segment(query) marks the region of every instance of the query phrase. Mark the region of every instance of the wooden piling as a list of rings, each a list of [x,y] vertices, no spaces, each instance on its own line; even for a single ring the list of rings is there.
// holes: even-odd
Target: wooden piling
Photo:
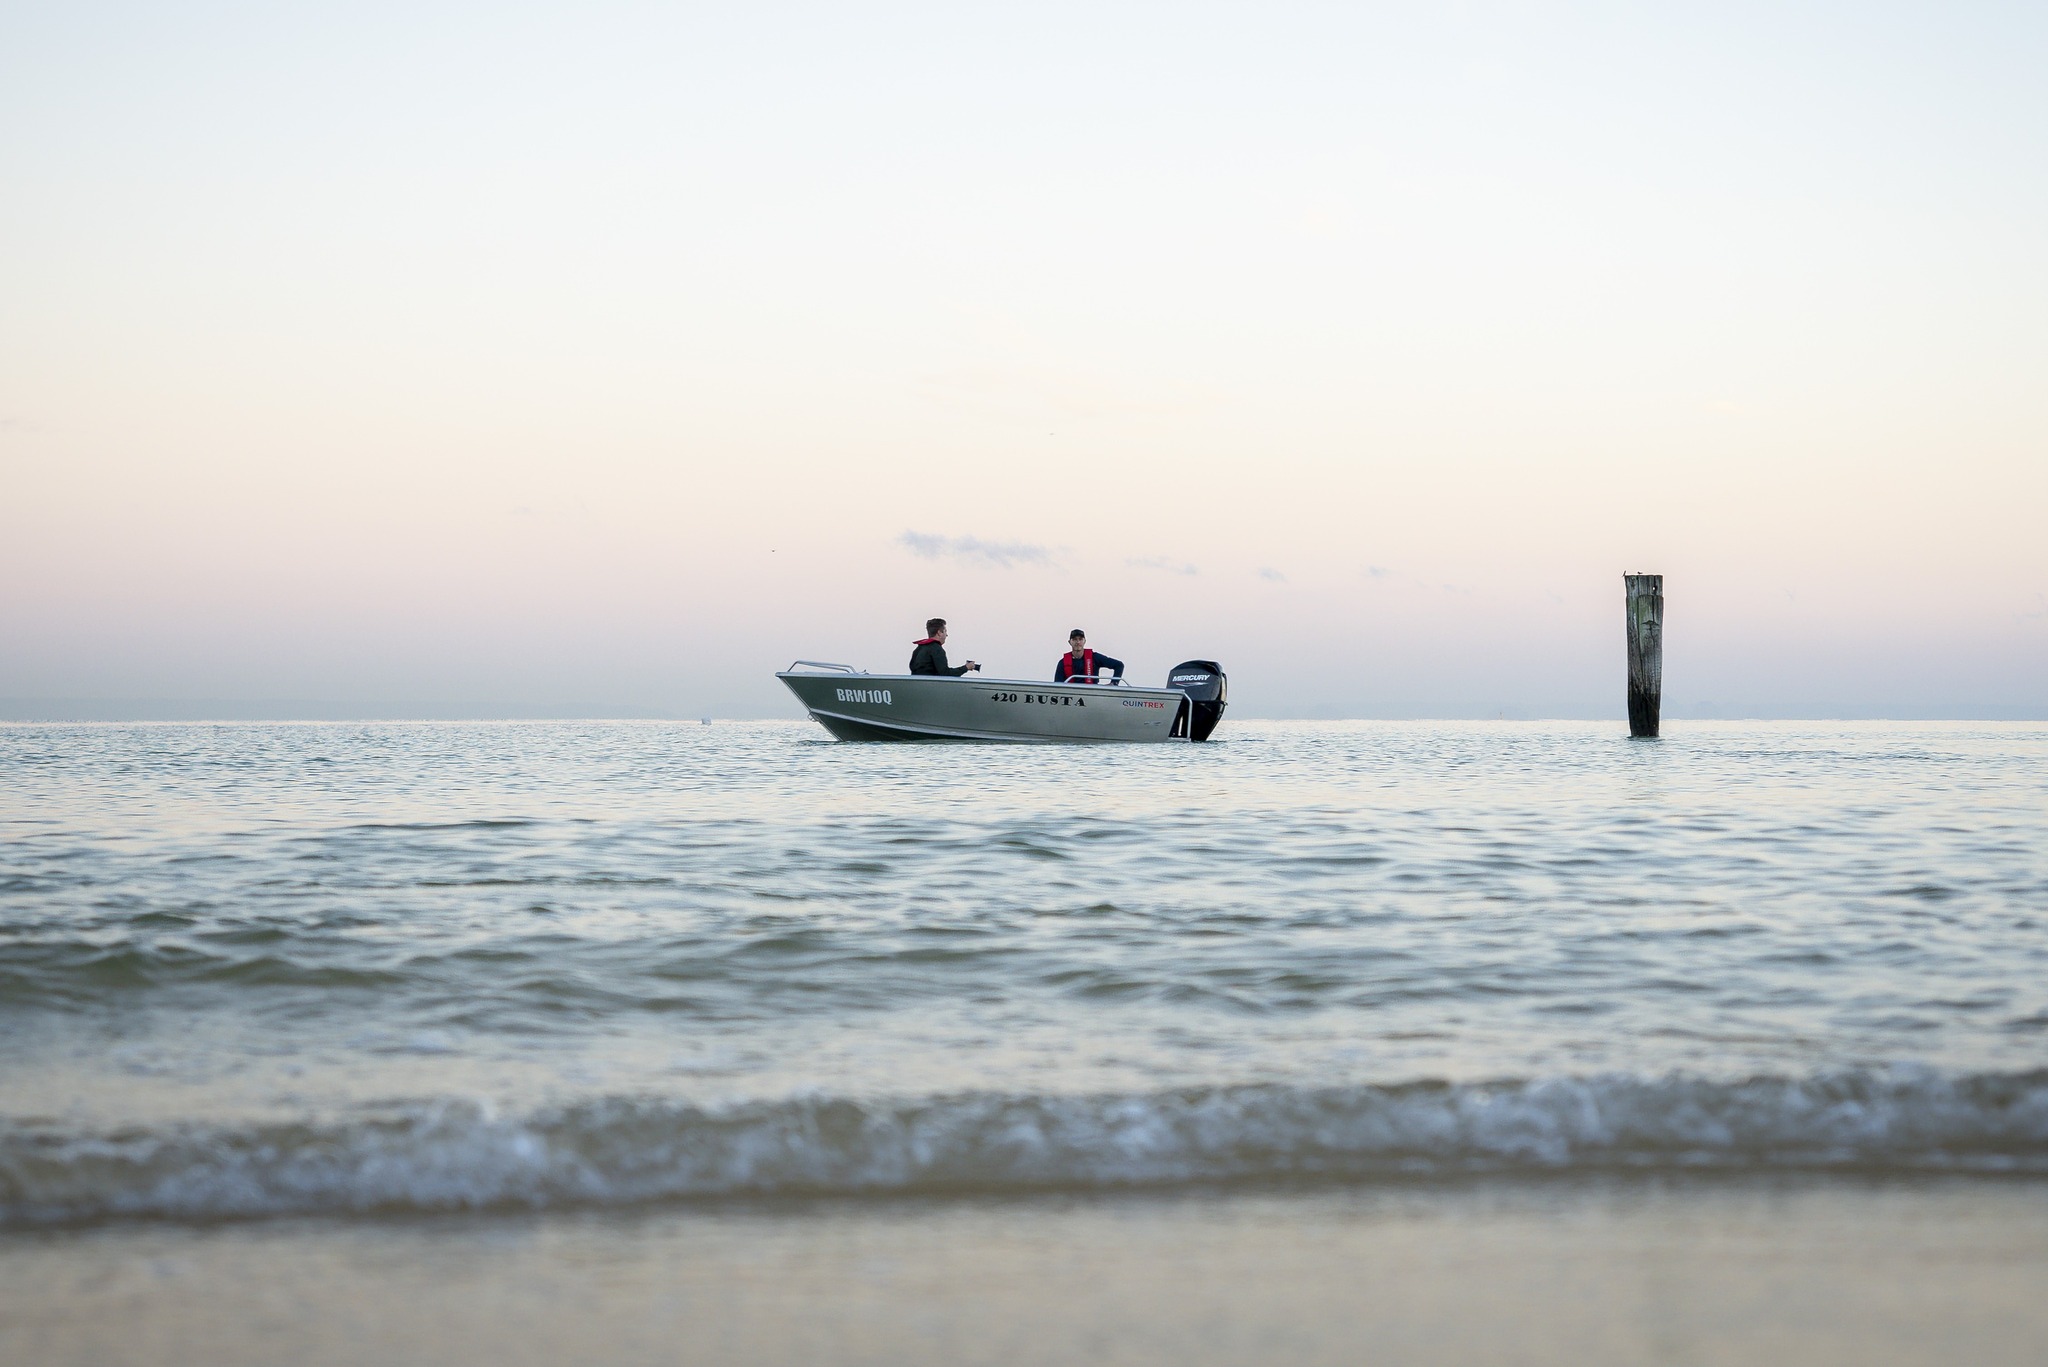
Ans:
[[[1628,677],[1627,702],[1632,738],[1656,738],[1659,734],[1661,702],[1661,674],[1662,576],[1657,574],[1625,574]]]

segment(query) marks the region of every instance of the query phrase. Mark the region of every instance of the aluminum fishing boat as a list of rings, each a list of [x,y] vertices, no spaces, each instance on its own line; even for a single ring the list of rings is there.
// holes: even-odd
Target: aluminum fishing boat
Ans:
[[[777,675],[817,721],[838,739],[849,741],[963,740],[1029,742],[1151,742],[1208,740],[1226,706],[1226,678],[1214,661],[1189,661],[1170,671],[1165,688],[1141,688],[1105,681],[1046,682],[907,674],[872,675],[841,664],[799,660]]]

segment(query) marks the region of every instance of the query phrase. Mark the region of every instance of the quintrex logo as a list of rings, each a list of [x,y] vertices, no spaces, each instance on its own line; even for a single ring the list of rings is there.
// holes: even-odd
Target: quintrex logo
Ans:
[[[878,703],[885,705],[893,705],[891,690],[844,688],[837,688],[837,701],[848,702]]]

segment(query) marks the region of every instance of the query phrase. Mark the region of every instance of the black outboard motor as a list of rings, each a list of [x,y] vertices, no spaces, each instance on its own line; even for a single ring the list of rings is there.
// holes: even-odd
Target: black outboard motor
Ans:
[[[1215,661],[1195,660],[1176,665],[1168,674],[1167,687],[1182,691],[1189,700],[1182,708],[1171,733],[1175,737],[1185,736],[1195,742],[1206,741],[1221,719],[1227,704],[1227,678]]]

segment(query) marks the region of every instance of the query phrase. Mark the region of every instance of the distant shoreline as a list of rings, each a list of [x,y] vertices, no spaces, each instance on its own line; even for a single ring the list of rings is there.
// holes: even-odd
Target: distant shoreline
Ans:
[[[66,699],[0,699],[0,724],[74,724],[453,723],[670,722],[696,725],[708,717],[720,722],[804,722],[783,712],[748,715],[617,705],[503,705],[334,703],[290,700]],[[1667,709],[1666,721],[1674,724],[1813,723],[2048,723],[2048,704],[1850,712],[1693,712]],[[1618,709],[1611,713],[1520,715],[1512,711],[1468,714],[1393,713],[1364,716],[1245,715],[1232,722],[1334,723],[1338,722],[1581,723],[1627,722]]]

